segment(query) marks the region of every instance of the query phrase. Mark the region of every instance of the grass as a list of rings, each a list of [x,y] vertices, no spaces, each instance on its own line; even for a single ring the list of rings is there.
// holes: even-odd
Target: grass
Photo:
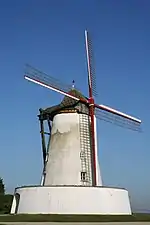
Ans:
[[[6,215],[6,214],[0,216],[0,222],[135,222],[150,221],[150,214],[134,214],[131,216],[125,216],[113,215],[115,216],[107,215],[67,215],[41,214],[31,215],[27,214],[13,215]]]

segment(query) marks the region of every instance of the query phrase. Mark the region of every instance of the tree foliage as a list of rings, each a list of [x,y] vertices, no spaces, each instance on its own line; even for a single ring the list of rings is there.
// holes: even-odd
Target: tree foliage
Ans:
[[[0,195],[5,195],[5,186],[2,178],[0,178]]]
[[[0,214],[7,213],[11,212],[10,211],[13,197],[13,195],[5,194],[5,186],[2,178],[0,178]]]

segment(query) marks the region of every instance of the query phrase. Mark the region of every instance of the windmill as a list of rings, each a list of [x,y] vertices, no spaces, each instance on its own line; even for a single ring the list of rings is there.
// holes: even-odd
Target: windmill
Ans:
[[[40,110],[39,119],[40,123],[43,155],[43,162],[44,164],[41,184],[40,188],[44,187],[55,188],[57,195],[53,194],[52,193],[51,199],[55,195],[55,202],[59,195],[58,203],[62,205],[61,209],[57,207],[53,210],[48,208],[44,209],[44,213],[50,210],[53,212],[64,213],[74,213],[74,209],[77,214],[87,213],[116,214],[131,214],[131,209],[127,190],[120,190],[113,188],[109,189],[110,195],[102,199],[106,195],[108,195],[108,187],[103,187],[98,163],[97,152],[97,141],[96,118],[104,120],[136,131],[140,131],[141,120],[129,115],[104,105],[100,105],[96,103],[94,98],[97,94],[96,85],[96,80],[93,61],[92,44],[88,32],[85,30],[85,40],[87,60],[88,80],[89,97],[85,97],[80,91],[76,90],[74,80],[72,86],[66,85],[54,78],[29,65],[26,66],[26,70],[24,78],[31,82],[35,83],[49,89],[64,95],[64,99],[59,105]],[[91,198],[93,202],[87,210],[87,205],[80,201],[81,208],[78,206],[71,208],[70,203],[66,202],[66,199],[60,200],[59,191],[60,193],[59,186],[64,193],[64,187],[70,188],[71,198],[76,194],[82,192],[83,196],[82,187],[86,187],[88,198]],[[31,213],[31,211],[35,213],[39,213],[43,212],[43,209],[39,210],[35,204],[31,210],[24,206],[25,205],[30,206],[27,202],[20,206],[20,213],[24,212]],[[100,201],[108,204],[107,207],[100,205],[96,205],[97,197],[95,193],[97,187],[99,187]],[[49,132],[45,132],[44,125],[44,121],[47,121]],[[45,136],[46,134],[50,135],[49,141],[46,147]],[[14,205],[18,203],[13,203],[11,212],[14,213]],[[22,192],[18,188],[17,194]],[[36,199],[41,199],[41,195],[40,197],[35,196]],[[65,137],[68,131],[70,136]],[[76,189],[78,186],[78,192],[76,193]],[[25,190],[29,194],[29,189]],[[109,197],[114,195],[113,199]],[[65,204],[66,210],[63,207]],[[52,208],[54,207],[49,203]]]
[[[62,83],[57,80],[38,70],[28,65],[27,64],[25,79],[57,92],[62,94],[74,100],[73,102],[79,102],[83,104],[88,106],[89,110],[89,114],[91,122],[90,124],[91,134],[92,155],[93,161],[92,166],[93,164],[93,186],[96,186],[96,167],[95,144],[95,121],[94,117],[96,116],[99,119],[103,119],[110,122],[115,122],[115,124],[129,128],[133,130],[140,130],[140,128],[141,120],[111,108],[104,105],[99,105],[95,103],[94,98],[94,97],[97,93],[96,86],[96,82],[94,68],[92,60],[93,60],[93,56],[91,42],[89,35],[87,31],[85,31],[85,39],[86,47],[87,59],[88,77],[89,95],[87,99],[74,96],[72,93],[69,93],[70,85],[66,86],[62,85]],[[41,124],[41,133],[42,137],[43,153],[44,164],[45,164],[46,154],[46,149],[44,141],[43,122],[44,121],[40,120]],[[49,120],[48,121],[49,127],[50,129],[50,124]],[[113,114],[114,118],[111,118]],[[47,118],[48,119],[48,115]]]

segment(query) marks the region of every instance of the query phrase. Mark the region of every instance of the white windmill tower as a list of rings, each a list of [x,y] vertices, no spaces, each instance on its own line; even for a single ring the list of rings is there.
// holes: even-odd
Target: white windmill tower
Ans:
[[[97,141],[96,118],[103,119],[110,122],[115,121],[117,125],[121,125],[134,130],[139,130],[141,122],[141,120],[111,108],[104,105],[99,105],[95,103],[93,96],[96,92],[95,85],[95,76],[92,61],[92,53],[91,42],[87,31],[85,31],[85,37],[87,57],[88,74],[89,96],[88,98],[74,88],[74,82],[72,88],[69,86],[63,86],[59,81],[28,65],[25,79],[62,94],[65,96],[63,100],[59,105],[48,108],[44,110],[40,109],[39,121],[40,120],[43,154],[43,159],[44,163],[41,184],[40,186],[20,187],[15,189],[14,199],[12,204],[11,213],[29,213],[71,214],[131,214],[131,210],[129,198],[127,190],[121,188],[103,187],[102,180],[98,161],[97,150]],[[44,121],[48,121],[49,133],[50,137],[47,147],[45,143],[45,134],[47,134],[44,130]]]

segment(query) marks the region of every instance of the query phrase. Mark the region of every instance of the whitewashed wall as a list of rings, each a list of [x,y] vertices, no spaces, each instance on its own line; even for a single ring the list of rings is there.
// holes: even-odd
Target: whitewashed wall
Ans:
[[[82,169],[81,165],[80,152],[81,151],[80,146],[80,131],[79,114],[75,113],[65,113],[61,114],[55,115],[52,126],[51,139],[49,149],[48,162],[47,160],[46,168],[45,185],[82,185],[81,178],[81,173]],[[96,158],[97,160],[97,175],[98,185],[102,185],[100,171],[98,162],[98,158]],[[96,156],[97,154],[97,143],[96,145]],[[92,186],[92,183],[87,184]]]
[[[127,190],[121,189],[110,188],[98,187],[56,187],[48,187],[28,187],[18,188],[15,192],[20,194],[20,199],[18,209],[18,213],[30,213],[34,214],[38,213],[49,214],[49,213],[54,214],[131,214],[131,210],[130,205],[129,198]],[[15,199],[14,199],[11,211],[12,215],[14,213],[16,205]]]

